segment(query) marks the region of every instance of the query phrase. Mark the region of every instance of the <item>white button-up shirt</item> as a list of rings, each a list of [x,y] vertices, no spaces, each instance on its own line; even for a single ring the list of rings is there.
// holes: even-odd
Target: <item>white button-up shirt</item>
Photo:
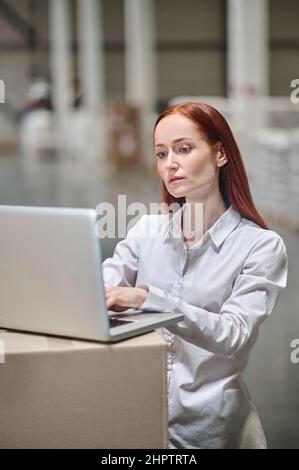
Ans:
[[[249,359],[250,351],[257,338],[259,326],[271,313],[282,289],[286,287],[288,262],[286,248],[282,239],[276,232],[264,229],[242,216],[230,206],[198,242],[188,249],[182,238],[169,232],[170,225],[168,215],[143,215],[128,233],[127,238],[117,244],[113,257],[103,261],[104,282],[116,286],[134,286],[147,285],[150,294],[140,308],[145,311],[172,312],[184,313],[184,320],[172,326],[158,329],[168,343],[168,382],[169,448],[266,448],[266,442],[259,419],[243,379],[243,373]],[[174,231],[180,227],[181,209],[173,216],[172,223]]]

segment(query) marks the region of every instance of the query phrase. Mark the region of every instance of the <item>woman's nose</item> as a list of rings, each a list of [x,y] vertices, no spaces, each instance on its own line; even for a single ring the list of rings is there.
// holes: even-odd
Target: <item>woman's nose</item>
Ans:
[[[165,162],[165,166],[167,169],[171,169],[179,167],[178,166],[178,164],[175,158],[171,152],[170,151]]]

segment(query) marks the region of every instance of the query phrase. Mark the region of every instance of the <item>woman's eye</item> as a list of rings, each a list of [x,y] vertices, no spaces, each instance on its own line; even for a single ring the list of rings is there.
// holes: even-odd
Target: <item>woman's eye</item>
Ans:
[[[162,152],[159,152],[156,154],[158,158],[163,158],[167,156],[167,152],[166,152],[160,151]]]
[[[179,149],[179,152],[182,153],[189,153],[191,149],[191,147],[189,146],[183,145],[185,146],[181,146]]]

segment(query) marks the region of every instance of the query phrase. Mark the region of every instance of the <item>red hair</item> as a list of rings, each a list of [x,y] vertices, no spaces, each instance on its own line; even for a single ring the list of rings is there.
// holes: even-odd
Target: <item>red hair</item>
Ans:
[[[225,118],[214,108],[208,104],[191,102],[187,102],[166,108],[160,115],[155,123],[154,130],[162,119],[173,114],[178,113],[186,117],[192,121],[204,135],[208,143],[213,146],[219,142],[227,158],[227,163],[220,168],[219,177],[219,188],[224,202],[227,207],[230,205],[242,216],[254,222],[264,229],[268,229],[268,227],[256,208],[253,201],[249,186],[248,179],[239,149],[231,130]],[[163,181],[162,182],[162,202],[166,202],[168,206],[175,202],[179,203],[182,207],[186,198],[176,198],[169,193]]]

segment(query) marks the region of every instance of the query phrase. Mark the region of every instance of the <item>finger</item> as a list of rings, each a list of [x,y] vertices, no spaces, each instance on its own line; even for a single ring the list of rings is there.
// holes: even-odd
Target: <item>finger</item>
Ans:
[[[112,297],[110,297],[106,299],[106,305],[108,309],[112,307],[115,303],[115,299]]]
[[[109,301],[112,299],[115,303],[117,298],[118,298],[117,295],[113,292],[106,292],[105,295],[106,301],[110,300]]]
[[[127,310],[129,308],[125,306],[126,307],[122,307],[117,305],[113,305],[111,308],[115,311],[118,312],[122,312]]]

